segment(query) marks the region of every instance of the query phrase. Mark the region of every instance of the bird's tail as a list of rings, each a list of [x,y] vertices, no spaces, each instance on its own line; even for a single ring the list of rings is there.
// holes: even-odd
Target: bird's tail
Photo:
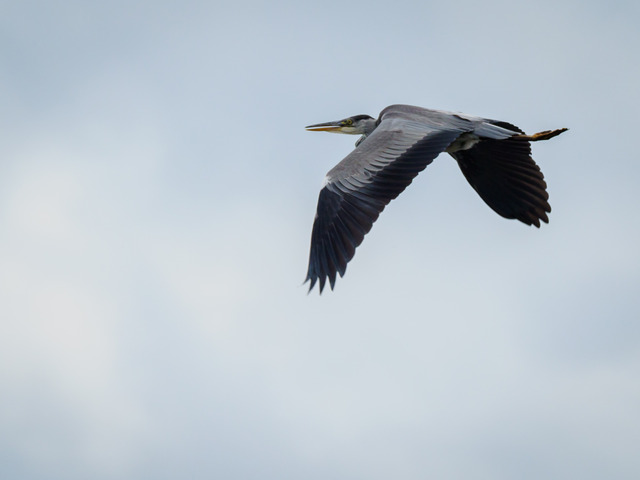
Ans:
[[[532,135],[521,134],[513,136],[512,138],[522,139],[528,141],[534,141],[547,140],[552,138],[568,130],[568,128],[559,128],[561,129],[543,131],[543,132],[536,133]]]

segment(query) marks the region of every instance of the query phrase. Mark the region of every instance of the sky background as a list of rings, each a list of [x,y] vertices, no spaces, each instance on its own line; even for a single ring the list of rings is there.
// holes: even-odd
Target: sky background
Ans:
[[[13,479],[395,479],[640,479],[640,164],[637,154],[640,71],[640,4],[635,1],[420,1],[368,2],[30,1],[0,2],[0,478]],[[529,132],[569,126],[562,136],[534,145],[534,156],[546,176],[552,209],[550,224],[537,229],[500,218],[478,198],[449,156],[438,158],[381,216],[332,292],[306,294],[304,279],[317,195],[326,172],[352,150],[356,137],[309,133],[303,126],[363,113],[374,115],[392,103],[404,103],[506,120]]]

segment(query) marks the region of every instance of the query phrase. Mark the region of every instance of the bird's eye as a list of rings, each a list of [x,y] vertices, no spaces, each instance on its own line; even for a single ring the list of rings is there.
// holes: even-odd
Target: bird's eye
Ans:
[[[349,118],[345,120],[344,123],[347,126],[352,126],[353,124],[353,119]]]

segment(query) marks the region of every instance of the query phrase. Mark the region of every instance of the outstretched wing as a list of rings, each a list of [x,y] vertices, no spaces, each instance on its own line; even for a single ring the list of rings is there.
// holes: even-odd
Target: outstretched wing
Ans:
[[[320,192],[312,233],[310,257],[306,281],[310,282],[310,291],[318,281],[321,293],[328,277],[332,290],[335,284],[337,274],[344,275],[347,264],[354,256],[356,247],[360,245],[379,215],[390,201],[398,196],[427,165],[442,152],[462,133],[473,130],[473,123],[460,117],[445,125],[441,123],[428,123],[396,116],[392,110],[385,114],[386,110],[381,114],[379,126],[352,152],[328,173],[325,185]]]
[[[540,220],[548,223],[547,213],[551,212],[543,174],[532,158],[530,143],[522,136],[517,135],[503,140],[483,138],[474,146],[467,150],[461,150],[450,154],[456,159],[463,174],[471,185],[485,202],[489,206],[497,213],[505,218],[516,219],[528,225],[540,226]],[[519,128],[504,122],[494,122],[494,124],[515,132],[523,133]]]

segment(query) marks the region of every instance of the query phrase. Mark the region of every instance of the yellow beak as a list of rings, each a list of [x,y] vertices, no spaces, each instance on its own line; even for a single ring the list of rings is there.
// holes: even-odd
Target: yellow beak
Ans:
[[[325,123],[311,125],[304,128],[310,131],[325,131],[334,132],[339,131],[343,128],[340,122],[327,122]]]

